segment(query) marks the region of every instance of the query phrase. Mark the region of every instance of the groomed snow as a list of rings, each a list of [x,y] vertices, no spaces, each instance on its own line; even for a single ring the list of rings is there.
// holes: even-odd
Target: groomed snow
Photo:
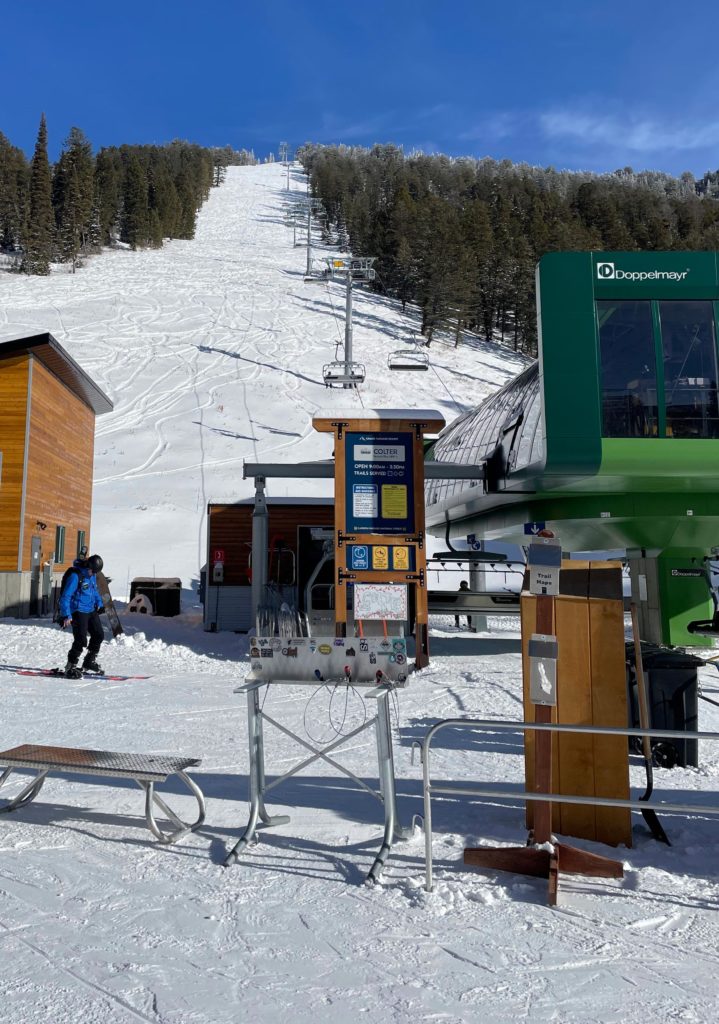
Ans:
[[[701,813],[701,805],[716,801],[719,754],[715,744],[701,744],[699,769],[656,771],[657,796],[698,806],[691,818],[662,816],[672,848],[653,843],[636,815],[633,850],[610,851],[625,862],[625,881],[562,878],[558,908],[545,907],[545,882],[508,875],[483,876],[461,867],[464,845],[525,842],[521,806],[437,798],[434,809],[436,891],[425,893],[422,836],[395,845],[380,887],[362,884],[381,839],[380,805],[326,765],[316,764],[270,794],[270,808],[292,816],[290,824],[262,831],[260,844],[228,870],[220,865],[247,817],[247,736],[244,698],[231,692],[245,674],[246,637],[204,633],[188,590],[204,557],[205,502],[250,496],[241,461],[304,460],[329,456],[329,438],[312,435],[310,417],[330,404],[319,375],[341,330],[341,287],[303,285],[304,256],[284,223],[284,170],[273,166],[234,169],[201,212],[197,240],[150,253],[105,253],[77,274],[38,280],[0,276],[1,328],[49,329],[116,402],[115,412],[99,420],[93,537],[119,587],[135,575],[181,575],[186,587],[183,616],[166,620],[123,615],[127,634],[102,649],[108,672],[152,677],[123,683],[18,676],[12,667],[62,664],[69,638],[47,621],[0,620],[3,746],[37,743],[199,756],[198,778],[207,796],[207,823],[177,847],[161,848],[142,825],[142,791],[119,780],[51,777],[35,803],[0,820],[0,1002],[3,1024],[151,1022],[161,1024],[408,1022],[547,1021],[579,1024],[718,1020],[717,821]],[[433,632],[434,661],[400,694],[395,753],[402,821],[421,813],[421,767],[411,762],[411,743],[444,716],[521,718],[521,670],[516,620],[494,618],[492,634],[459,637],[439,619]],[[478,342],[459,350],[437,343],[430,351],[438,373],[414,374],[404,387],[385,371],[386,353],[407,336],[410,320],[386,300],[356,294],[355,357],[367,363],[368,382],[352,400],[371,408],[408,405],[440,409],[448,420],[458,412],[445,389],[464,409],[501,384],[522,362],[496,346]],[[512,734],[464,736],[449,730],[438,739],[433,772],[440,778],[522,785],[522,746]],[[364,700],[296,689],[276,687],[264,709],[315,742],[362,721]],[[286,769],[307,752],[268,728],[266,742],[269,771]],[[341,758],[356,774],[373,777],[374,746],[367,732],[351,742]],[[269,493],[326,494],[317,482],[279,481]],[[700,671],[706,694],[717,700],[718,672],[709,666]],[[701,702],[700,727],[718,729],[717,708]],[[632,766],[634,792],[644,791],[643,771]],[[192,803],[171,786],[180,807],[190,813]]]

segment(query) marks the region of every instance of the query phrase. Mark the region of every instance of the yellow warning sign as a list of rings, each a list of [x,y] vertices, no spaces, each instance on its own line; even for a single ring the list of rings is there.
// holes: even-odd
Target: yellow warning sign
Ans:
[[[393,546],[393,568],[396,570],[409,570],[409,548],[404,546]]]
[[[384,519],[407,519],[408,512],[407,501],[407,486],[396,484],[383,484],[381,489],[382,493],[382,499],[381,514]]]
[[[372,568],[375,570],[387,570],[389,565],[389,550],[387,546],[372,546]]]

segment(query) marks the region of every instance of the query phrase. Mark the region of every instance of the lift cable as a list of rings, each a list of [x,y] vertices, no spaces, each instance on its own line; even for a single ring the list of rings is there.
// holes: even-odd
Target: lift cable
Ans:
[[[452,393],[440,376],[435,367],[432,361],[430,361],[429,365],[448,394],[452,402],[460,414],[463,410],[459,402],[455,399]]]

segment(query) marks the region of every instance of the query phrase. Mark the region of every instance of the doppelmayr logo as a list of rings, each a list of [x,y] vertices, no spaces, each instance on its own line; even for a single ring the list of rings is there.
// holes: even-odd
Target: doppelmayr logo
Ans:
[[[601,280],[650,281],[655,280],[682,281],[688,276],[689,270],[679,271],[660,271],[656,270],[644,271],[627,271],[617,268],[614,262],[598,262],[597,267],[597,278]]]

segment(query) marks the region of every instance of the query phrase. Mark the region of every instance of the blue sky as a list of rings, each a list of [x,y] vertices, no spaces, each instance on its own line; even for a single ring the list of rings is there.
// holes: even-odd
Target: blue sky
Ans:
[[[96,147],[125,143],[162,143],[178,136],[204,144],[251,148],[262,158],[286,139],[293,148],[305,141],[362,145],[390,142],[412,149],[601,171],[627,166],[700,174],[719,167],[719,4],[682,4],[675,0],[537,0],[428,2],[424,0],[214,0],[124,0],[120,3],[97,0],[6,0],[2,6],[0,132],[31,154],[41,111],[47,114],[52,158],[73,124],[82,128]]]

